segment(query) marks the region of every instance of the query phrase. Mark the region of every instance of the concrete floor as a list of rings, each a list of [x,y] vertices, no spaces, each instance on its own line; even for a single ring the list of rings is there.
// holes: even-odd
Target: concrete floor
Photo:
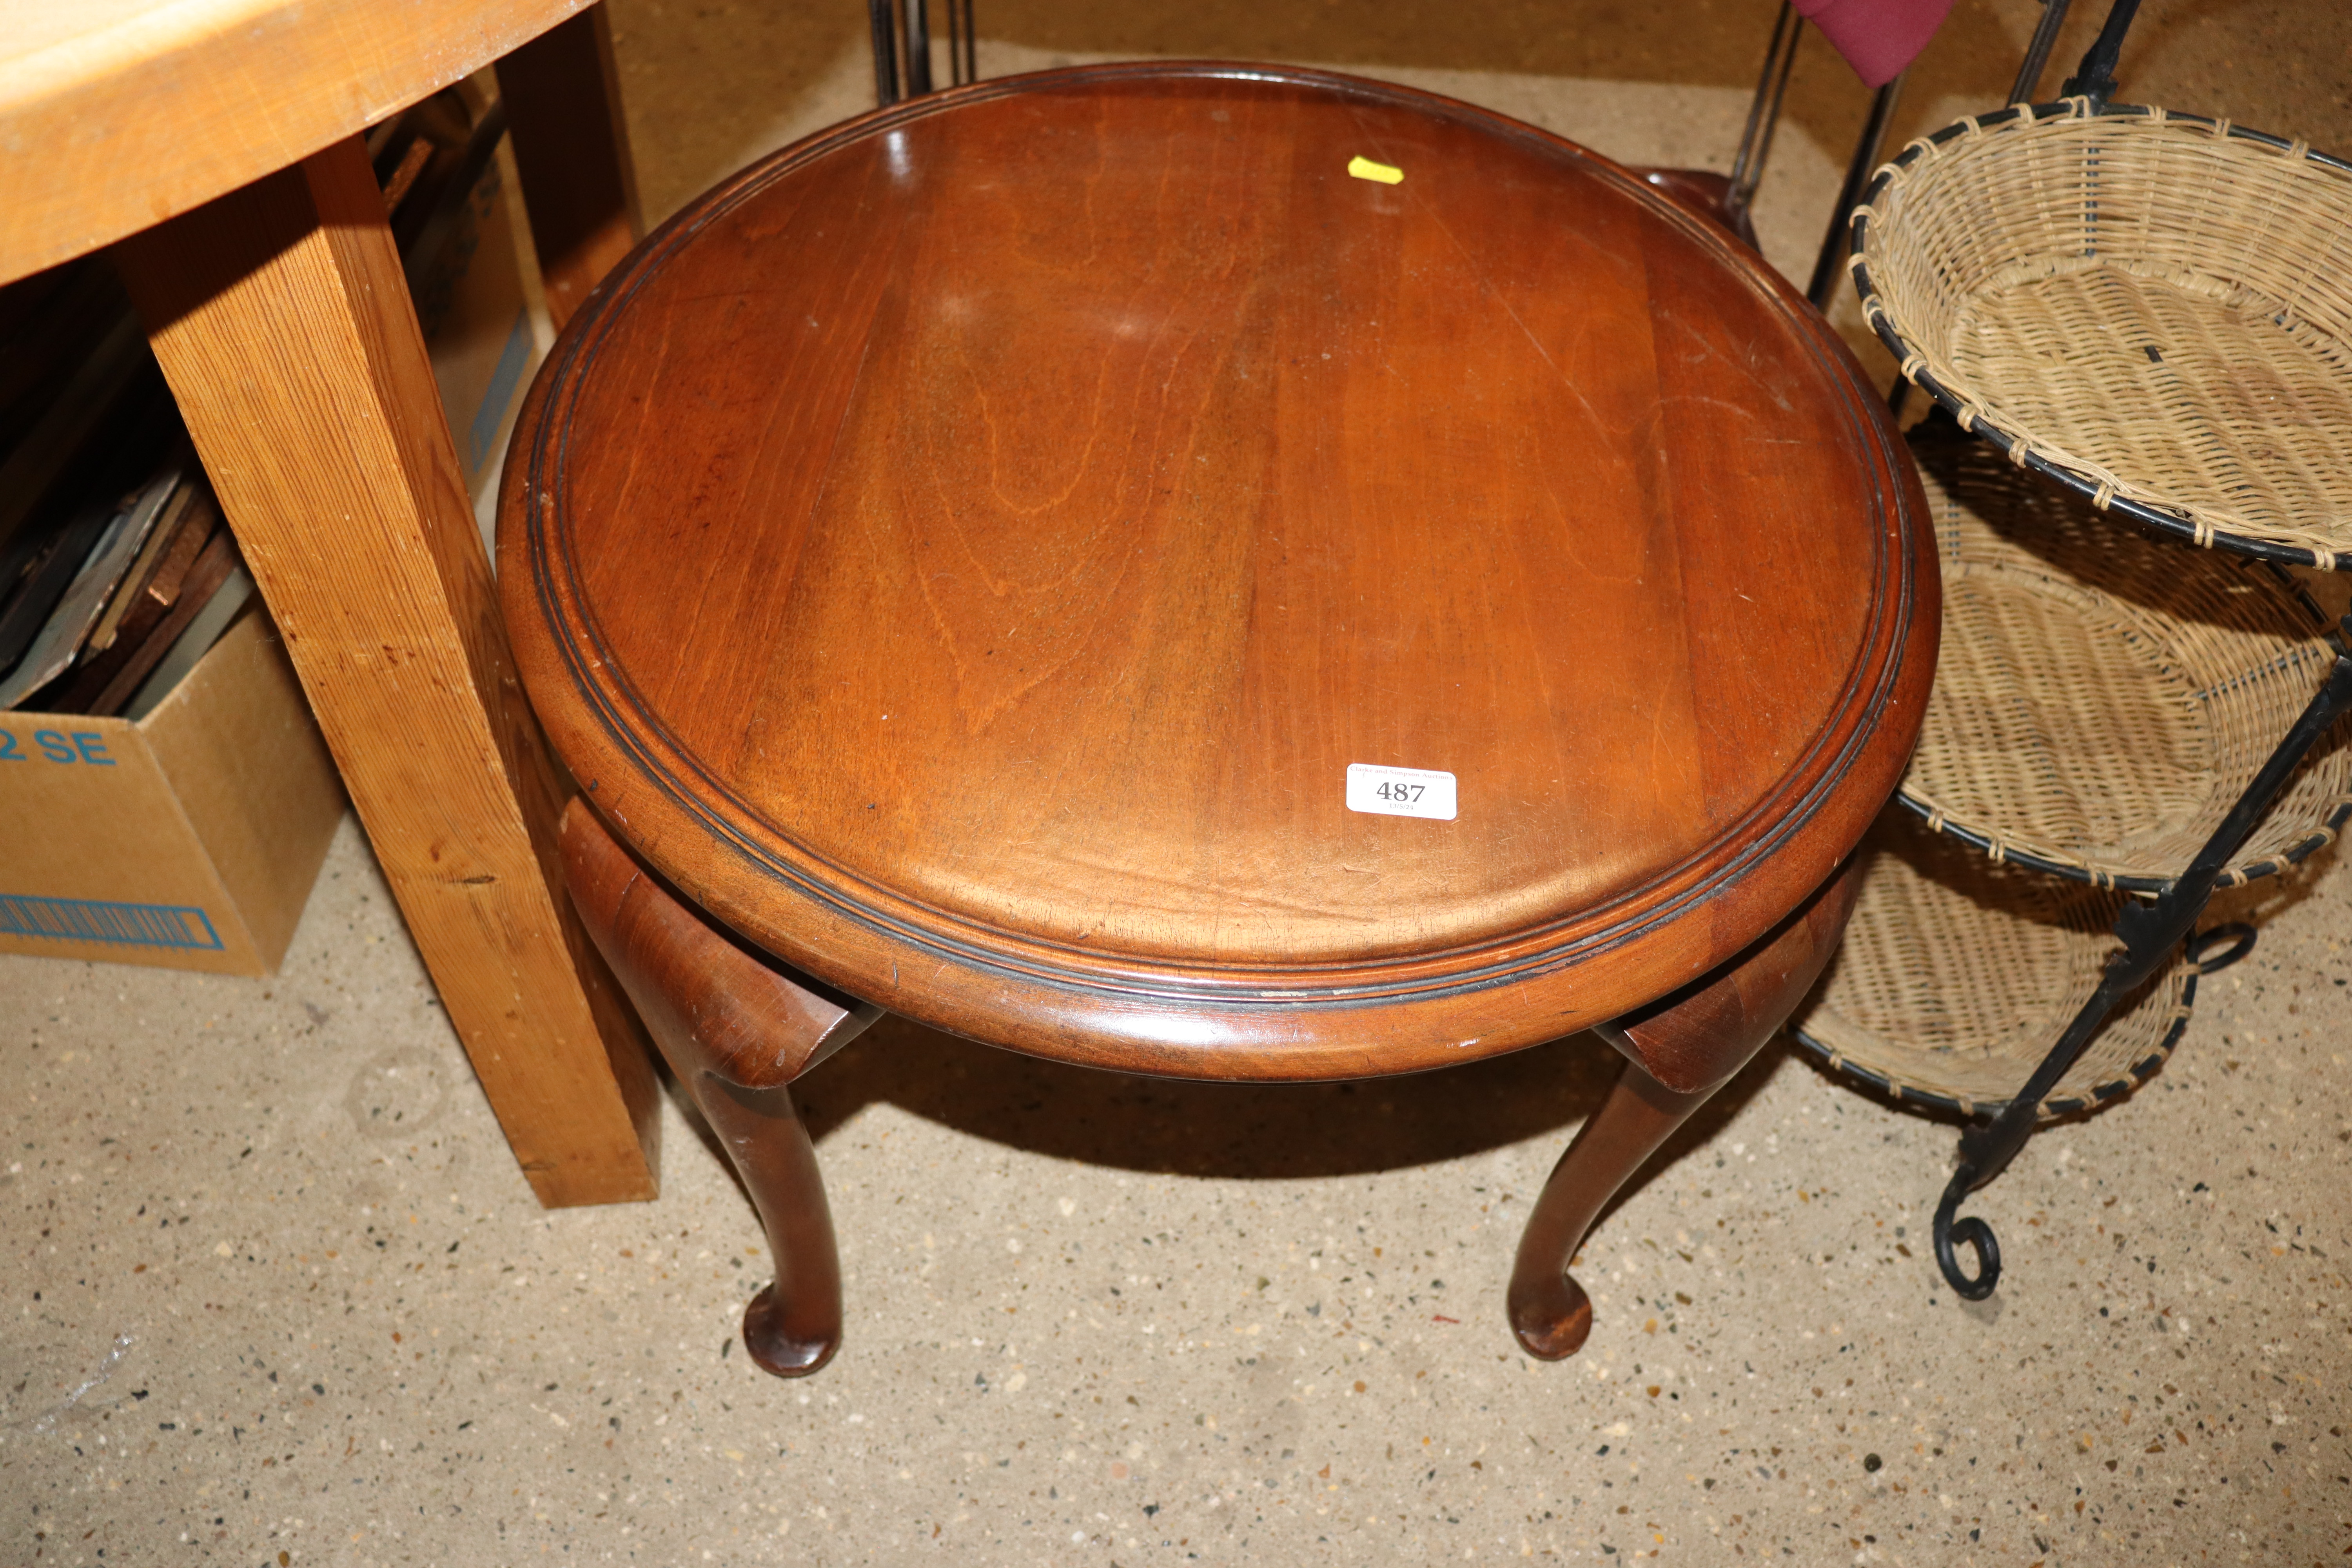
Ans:
[[[346,824],[281,974],[268,982],[0,958],[0,1560],[10,1563],[1024,1563],[1474,1561],[1521,1557],[1941,1563],[1981,1552],[2025,1564],[2338,1562],[2352,1539],[2346,1026],[2352,875],[2337,854],[2247,900],[2265,931],[2254,958],[2206,984],[2181,1050],[2127,1103],[2047,1131],[1977,1205],[2007,1244],[2011,1273],[1992,1301],[1962,1305],[1938,1284],[1923,1242],[1955,1128],[1857,1094],[1774,1045],[1669,1147],[1586,1250],[1599,1326],[1577,1361],[1531,1365],[1504,1329],[1500,1288],[1525,1205],[1614,1067],[1588,1037],[1414,1080],[1287,1089],[1179,1085],[1061,1068],[889,1023],[811,1075],[804,1091],[841,1231],[850,1321],[844,1352],[819,1378],[786,1384],[747,1365],[735,1321],[764,1263],[753,1215],[708,1144],[670,1109],[657,1204],[542,1213],[516,1170],[355,828]],[[1153,50],[1318,59],[1485,99],[1634,161],[1727,151],[1770,9],[1760,0],[1625,12],[1602,5],[1454,5],[1096,6],[982,0],[989,67]],[[647,199],[665,211],[744,156],[859,106],[856,7],[612,2]],[[2340,7],[2148,2],[2126,73],[2145,97],[2352,149],[2351,39]],[[1768,187],[1767,242],[1785,268],[1806,267],[1861,91],[1816,52]],[[1965,0],[1914,81],[1916,120],[1998,100],[2032,6]]]

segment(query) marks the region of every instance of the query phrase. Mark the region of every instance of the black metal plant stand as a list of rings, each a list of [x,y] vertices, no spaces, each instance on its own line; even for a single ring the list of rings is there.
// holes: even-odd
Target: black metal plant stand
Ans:
[[[2041,1109],[2124,1000],[2158,972],[2184,943],[2200,971],[2209,973],[2236,962],[2251,950],[2255,933],[2238,923],[2191,935],[2218,884],[2296,770],[2352,708],[2352,616],[2347,616],[2326,639],[2336,652],[2329,671],[2301,713],[2186,868],[2122,910],[2112,929],[2121,946],[2108,960],[2099,983],[2030,1079],[1999,1114],[1962,1133],[1956,1167],[1935,1213],[1932,1239],[1939,1270],[1957,1294],[1973,1300],[1990,1296],[2001,1275],[1998,1238],[1983,1219],[1958,1215],[1961,1201],[1999,1176],[2032,1136]],[[2094,114],[2105,109],[2115,89],[2114,67],[2139,0],[2116,0],[2096,40],[2063,91],[2088,100]],[[2045,11],[2012,92],[2012,103],[2030,101],[2068,0],[2045,0]],[[2272,543],[2216,533],[2210,543],[2268,562],[2352,567],[2352,562],[2324,559]],[[2180,518],[2117,496],[2105,495],[2097,503],[2165,534],[2195,537],[2195,531]],[[2090,492],[2080,478],[1979,423],[1975,432],[2042,476]],[[1913,365],[1906,370],[1938,397],[1940,417],[1967,405]],[[1886,176],[1881,174],[1853,221],[1857,247]],[[1901,361],[1906,351],[1882,319],[1874,323]],[[1957,1251],[1963,1245],[1974,1250],[1976,1271],[1965,1272]],[[1856,281],[1867,298],[1872,289],[1859,266]],[[1897,381],[1896,407],[1908,383]]]

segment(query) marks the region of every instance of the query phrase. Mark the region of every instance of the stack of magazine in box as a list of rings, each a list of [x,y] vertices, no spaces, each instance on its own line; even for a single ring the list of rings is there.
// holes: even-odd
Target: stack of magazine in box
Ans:
[[[254,587],[129,302],[102,258],[88,258],[0,289],[0,709],[142,719],[181,680],[254,599]],[[467,197],[484,176],[504,124],[495,101],[478,112],[464,95],[446,90],[369,131],[367,142],[406,271],[429,329],[438,260],[463,232]]]
[[[0,709],[140,718],[171,690],[249,600],[253,587],[184,436],[139,325],[105,264],[94,258],[35,277],[0,291]]]

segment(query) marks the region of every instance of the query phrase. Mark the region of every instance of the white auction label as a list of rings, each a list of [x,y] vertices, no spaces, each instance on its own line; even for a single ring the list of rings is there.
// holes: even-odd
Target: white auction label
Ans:
[[[1353,763],[1347,769],[1345,798],[1348,810],[1364,813],[1452,820],[1456,816],[1456,778],[1448,772]]]

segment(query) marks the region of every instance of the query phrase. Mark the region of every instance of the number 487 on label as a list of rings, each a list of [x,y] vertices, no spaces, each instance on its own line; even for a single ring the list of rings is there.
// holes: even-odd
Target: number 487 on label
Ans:
[[[1451,820],[1456,816],[1456,780],[1450,772],[1351,763],[1347,772],[1345,800],[1349,810],[1364,813]]]

